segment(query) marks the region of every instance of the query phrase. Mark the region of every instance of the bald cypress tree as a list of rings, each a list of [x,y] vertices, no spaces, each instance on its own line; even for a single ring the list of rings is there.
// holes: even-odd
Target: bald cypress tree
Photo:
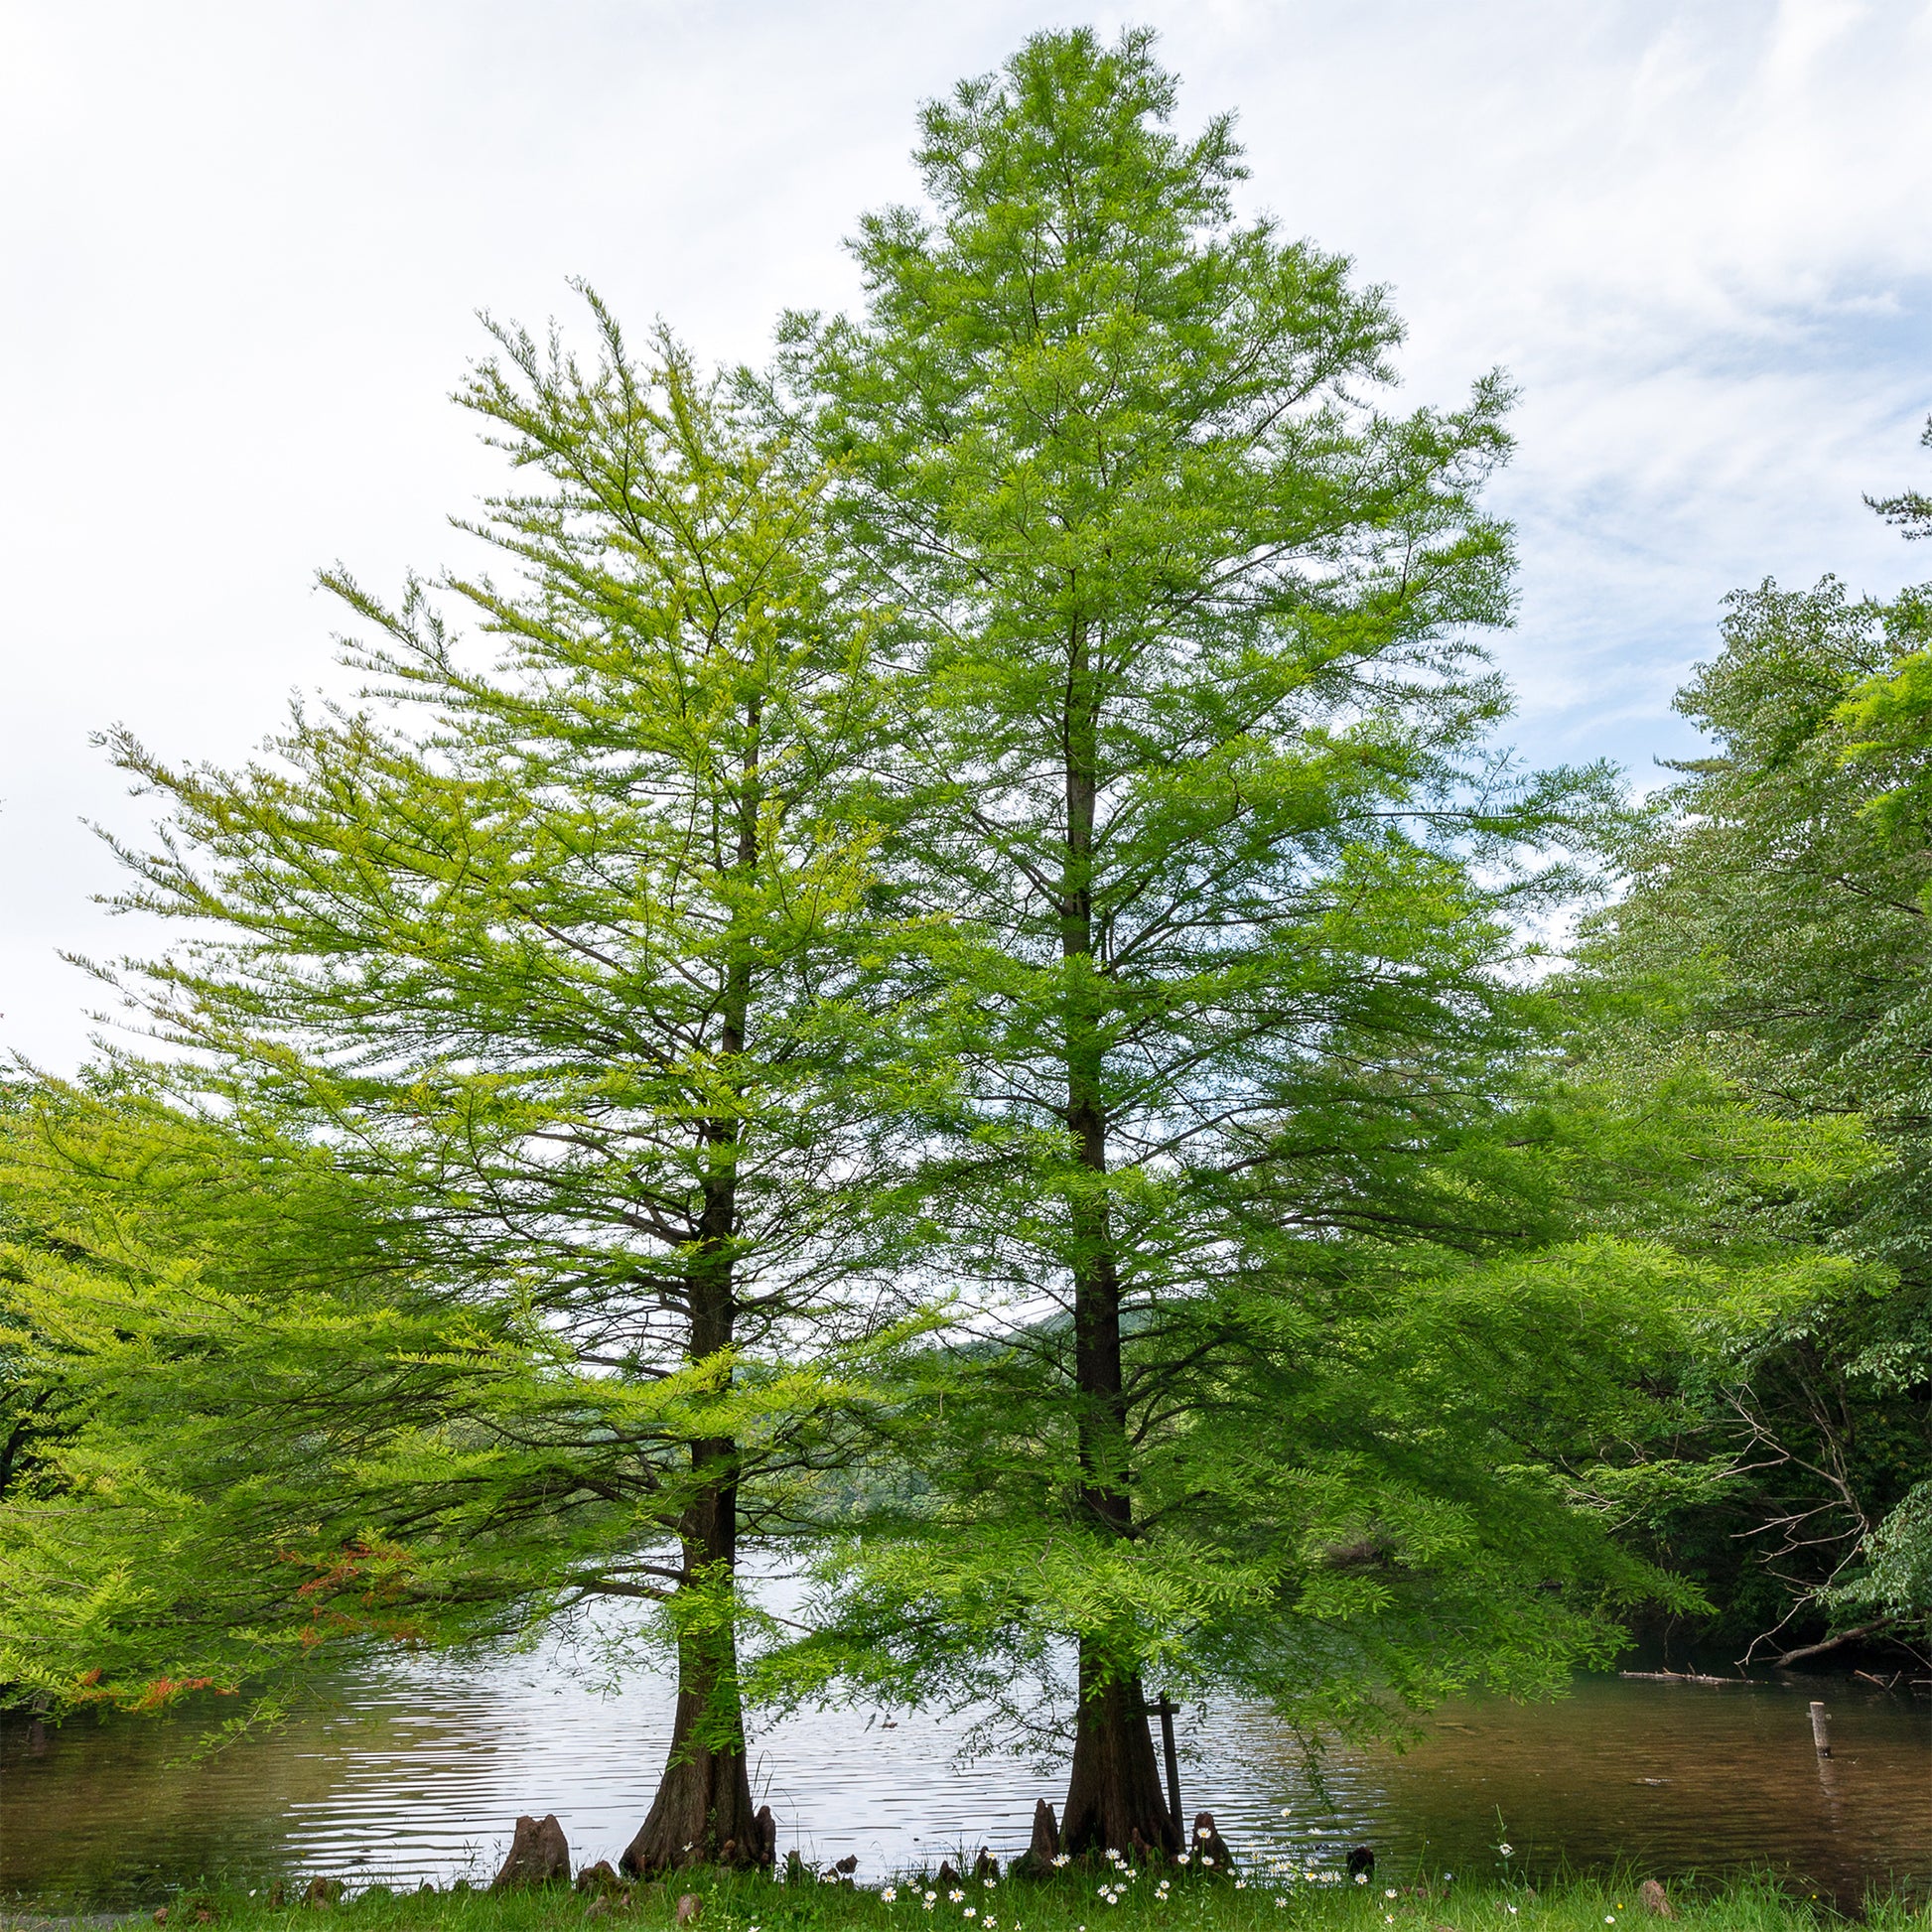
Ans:
[[[868,215],[855,245],[868,299],[857,319],[792,318],[780,394],[831,469],[846,555],[902,614],[892,638],[906,691],[896,864],[934,921],[928,955],[957,1088],[929,1118],[928,1215],[946,1234],[935,1262],[979,1312],[929,1470],[962,1537],[899,1572],[874,1543],[870,1635],[909,1656],[902,1629],[952,1630],[961,1653],[1058,1630],[1077,1642],[1077,1707],[1064,1828],[1070,1848],[1176,1845],[1143,1712],[1149,1660],[1261,1688],[1389,1680],[1461,1617],[1469,1660],[1510,1648],[1496,1616],[1417,1603],[1405,1637],[1356,1648],[1343,1584],[1429,1566],[1411,1548],[1375,1430],[1361,1433],[1357,1489],[1302,1468],[1310,1392],[1341,1367],[1350,1315],[1329,1298],[1407,1240],[1467,1254],[1537,1229],[1525,1195],[1448,1175],[1498,1116],[1495,1079],[1526,1038],[1507,981],[1512,903],[1550,886],[1508,865],[1512,845],[1548,839],[1589,785],[1515,782],[1484,747],[1507,702],[1470,637],[1508,616],[1510,541],[1478,494],[1507,446],[1498,378],[1451,411],[1389,407],[1399,323],[1343,259],[1234,213],[1241,156],[1225,115],[1188,139],[1172,127],[1176,85],[1139,30],[1107,48],[1088,31],[1036,35],[1002,69],[925,107],[916,157],[927,202]],[[1463,1494],[1488,1449],[1463,1437],[1432,1477],[1417,1435],[1410,1477]],[[1288,1493],[1259,1478],[1222,1428],[1265,1456],[1274,1427]],[[1532,1603],[1534,1560],[1489,1599]],[[1282,1632],[1313,1613],[1302,1664]]]
[[[595,303],[599,342],[590,364],[509,329],[461,394],[517,476],[474,527],[505,575],[457,577],[387,605],[340,572],[326,579],[366,631],[347,656],[371,681],[361,708],[297,714],[266,757],[242,770],[177,767],[119,733],[114,756],[169,806],[162,840],[124,855],[135,877],[125,902],[193,922],[196,938],[121,975],[168,1040],[195,1051],[174,1075],[239,1110],[265,1109],[403,1203],[420,1278],[509,1318],[548,1366],[533,1385],[532,1444],[561,1429],[570,1450],[479,1474],[454,1517],[397,1505],[396,1549],[440,1522],[446,1563],[486,1552],[517,1523],[550,1527],[490,1584],[500,1629],[615,1597],[660,1604],[679,1674],[673,1741],[654,1804],[624,1858],[630,1869],[770,1856],[747,1780],[742,1683],[740,1538],[793,1528],[858,1365],[885,1324],[868,1185],[880,1158],[871,1080],[884,1043],[877,966],[890,945],[877,908],[866,782],[876,723],[867,614],[842,600],[823,555],[822,479],[756,428],[666,336],[639,361]],[[440,605],[466,610],[496,648],[493,662],[450,626]]]

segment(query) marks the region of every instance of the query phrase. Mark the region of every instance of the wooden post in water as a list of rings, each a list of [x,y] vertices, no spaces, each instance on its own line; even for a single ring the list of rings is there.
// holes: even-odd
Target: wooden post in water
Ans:
[[[1178,1708],[1164,1696],[1155,1703],[1145,1707],[1148,1716],[1158,1716],[1161,1722],[1166,1772],[1175,1839],[1183,1855],[1190,1851],[1182,1815],[1173,1720]]]
[[[1815,1748],[1820,1757],[1832,1756],[1828,1725],[1828,1716],[1824,1702],[1812,1700],[1809,1705],[1810,1720]]]

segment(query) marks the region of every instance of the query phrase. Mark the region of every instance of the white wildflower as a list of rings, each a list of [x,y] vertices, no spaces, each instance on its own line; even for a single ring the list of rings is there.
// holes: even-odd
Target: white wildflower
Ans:
[[[882,1889],[881,1896],[884,1902],[891,1903],[896,1901],[897,1893],[895,1887],[889,1885]]]
[[[949,1902],[958,1903],[963,1901],[965,1895],[962,1889],[954,1888],[948,1891],[947,1896]]]
[[[1513,1854],[1513,1849],[1508,1843],[1503,1843],[1496,1847],[1501,1857],[1508,1860]]]
[[[1357,1872],[1354,1876],[1354,1882],[1359,1885],[1366,1885],[1369,1881],[1367,1872]]]

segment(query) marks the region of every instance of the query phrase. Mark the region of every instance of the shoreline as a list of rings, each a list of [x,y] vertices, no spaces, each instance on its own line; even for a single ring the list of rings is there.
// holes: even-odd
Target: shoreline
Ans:
[[[876,1886],[857,1885],[829,1871],[800,1880],[705,1867],[617,1887],[556,1884],[496,1891],[466,1885],[397,1893],[379,1882],[330,1902],[310,1902],[291,1882],[286,1896],[211,1885],[174,1887],[164,1905],[108,1911],[24,1900],[0,1907],[0,1932],[107,1932],[138,1926],[252,1932],[325,1932],[337,1921],[354,1932],[534,1932],[594,1925],[606,1932],[1655,1932],[1676,1923],[1712,1932],[1813,1932],[1820,1926],[1861,1922],[1891,1932],[1924,1932],[1932,1923],[1932,1874],[1910,1877],[1888,1895],[1849,1901],[1772,1871],[1727,1872],[1658,1883],[1633,1870],[1544,1882],[1378,1878],[1355,1884],[1259,1866],[1212,1876],[1153,1863],[1137,1870],[1096,1862],[1047,1876],[964,1877],[948,1884],[919,1873]]]

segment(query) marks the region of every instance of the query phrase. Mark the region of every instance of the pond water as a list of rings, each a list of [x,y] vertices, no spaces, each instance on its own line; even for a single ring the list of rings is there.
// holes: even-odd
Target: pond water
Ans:
[[[1413,1749],[1336,1754],[1314,1787],[1297,1744],[1262,1710],[1226,1707],[1181,1719],[1183,1806],[1211,1809],[1238,1857],[1330,1863],[1358,1842],[1377,1849],[1384,1875],[1424,1866],[1476,1878],[1499,1870],[1499,1842],[1529,1874],[1623,1862],[1645,1876],[1768,1863],[1849,1906],[1873,1885],[1932,1891],[1932,1700],[1844,1678],[1711,1685],[1581,1679],[1567,1699],[1538,1707],[1479,1701],[1440,1712]],[[198,1877],[327,1873],[358,1884],[488,1877],[518,1812],[557,1812],[578,1862],[617,1857],[642,1817],[662,1758],[670,1699],[661,1680],[643,1679],[607,1698],[557,1675],[538,1654],[466,1670],[413,1664],[344,1681],[336,1705],[195,1762],[183,1761],[210,1714],[68,1723],[36,1749],[24,1721],[0,1723],[0,1893],[112,1907],[139,1904]],[[1060,1802],[1065,1778],[1005,1757],[955,1758],[964,1723],[857,1711],[794,1719],[758,1740],[755,1783],[780,1819],[780,1845],[818,1863],[857,1853],[863,1880],[987,1843],[1004,1858],[1024,1848],[1036,1796]],[[1812,1696],[1830,1703],[1835,1754],[1815,1757],[1806,1711]]]

